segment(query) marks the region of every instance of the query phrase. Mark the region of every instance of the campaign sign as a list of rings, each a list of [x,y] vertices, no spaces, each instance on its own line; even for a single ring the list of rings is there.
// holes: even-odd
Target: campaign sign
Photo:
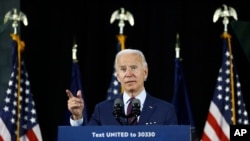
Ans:
[[[230,141],[249,141],[250,133],[250,125],[230,125]]]
[[[58,129],[58,141],[166,141],[164,140],[171,141],[191,141],[191,127],[187,125],[164,125],[142,126],[136,125],[138,126],[80,126],[76,127],[70,126],[59,126]]]

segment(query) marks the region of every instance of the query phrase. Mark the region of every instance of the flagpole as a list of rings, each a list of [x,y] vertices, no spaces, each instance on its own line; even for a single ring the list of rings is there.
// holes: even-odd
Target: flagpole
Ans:
[[[29,25],[28,24],[27,18],[25,14],[21,12],[18,13],[17,9],[15,8],[11,9],[13,10],[7,12],[5,15],[4,20],[4,24],[5,24],[10,20],[12,20],[13,21],[12,26],[14,30],[14,33],[11,34],[12,40],[16,41],[17,45],[18,63],[18,68],[17,89],[17,134],[16,140],[19,141],[20,139],[20,126],[21,106],[20,102],[21,102],[20,98],[21,98],[21,63],[21,54],[24,50],[25,46],[25,43],[22,41],[17,33],[18,22],[21,21],[22,21],[25,26]]]
[[[223,32],[221,37],[227,41],[230,55],[230,79],[231,91],[231,95],[232,101],[231,99],[232,107],[232,124],[235,125],[236,123],[236,118],[235,97],[234,83],[233,66],[232,57],[231,40],[231,36],[228,32],[228,25],[230,21],[229,22],[229,17],[233,17],[236,20],[238,20],[237,14],[234,8],[226,5],[227,4],[223,4],[222,7],[224,8],[217,8],[215,12],[213,17],[213,21],[214,23],[217,22],[218,18],[221,17],[223,18],[222,22],[224,26],[224,32]]]

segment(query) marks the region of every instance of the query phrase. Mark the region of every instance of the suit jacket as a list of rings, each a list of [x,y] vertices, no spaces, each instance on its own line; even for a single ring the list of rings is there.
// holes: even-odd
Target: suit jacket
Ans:
[[[176,113],[173,105],[167,102],[152,96],[151,95],[147,93],[147,95],[140,116],[139,120],[137,124],[138,125],[171,125],[178,124],[177,119]],[[94,111],[87,125],[120,125],[120,124],[116,118],[114,117],[113,112],[114,100],[118,97],[122,99],[122,97],[124,96],[120,95],[115,98],[110,100],[107,100],[97,104],[95,107]],[[126,118],[121,118],[121,122],[125,123]]]

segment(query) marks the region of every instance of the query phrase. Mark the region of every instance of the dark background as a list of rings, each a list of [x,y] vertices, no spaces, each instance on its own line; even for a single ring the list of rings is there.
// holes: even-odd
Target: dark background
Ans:
[[[27,45],[24,54],[27,65],[41,129],[43,137],[45,141],[52,141],[56,139],[58,125],[63,125],[64,115],[67,104],[67,97],[64,89],[70,88],[71,64],[71,52],[74,38],[78,45],[78,56],[82,77],[83,89],[89,114],[91,114],[96,103],[105,100],[113,71],[113,62],[116,51],[116,36],[119,30],[117,21],[110,25],[110,18],[113,11],[123,7],[134,15],[135,24],[132,28],[127,21],[124,29],[124,33],[127,37],[126,44],[126,48],[135,48],[143,51],[149,64],[149,76],[146,84],[146,90],[153,95],[167,101],[171,101],[173,95],[175,46],[176,38],[176,34],[180,33],[181,49],[181,56],[184,60],[184,68],[186,80],[190,95],[191,104],[198,132],[200,137],[202,132],[215,86],[219,68],[221,64],[221,59],[222,41],[220,37],[223,31],[223,26],[220,18],[216,23],[212,22],[214,11],[224,3],[235,8],[237,12],[239,21],[250,21],[249,3],[241,1],[220,1],[214,2],[210,0],[200,1],[190,1],[172,0],[170,1],[158,0],[151,1],[147,0],[110,0],[106,1],[96,0],[87,0],[79,1],[75,0],[57,1],[59,2],[39,0],[41,1],[21,1],[20,9],[27,15],[29,23],[27,27],[21,26],[21,36]],[[233,52],[242,86],[242,89],[248,112],[250,112],[249,104],[250,96],[249,81],[250,83],[250,64],[247,60],[242,48],[234,32],[229,25],[229,32],[232,36],[232,44]]]

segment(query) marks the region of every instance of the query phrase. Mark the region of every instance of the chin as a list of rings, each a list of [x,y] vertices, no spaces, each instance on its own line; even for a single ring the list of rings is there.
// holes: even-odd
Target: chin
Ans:
[[[131,88],[125,90],[130,93],[131,93],[135,91],[135,89]]]

